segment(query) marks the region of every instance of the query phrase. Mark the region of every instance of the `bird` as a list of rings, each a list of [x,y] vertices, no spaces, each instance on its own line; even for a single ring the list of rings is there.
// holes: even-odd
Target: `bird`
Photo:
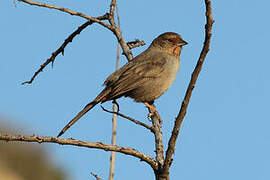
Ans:
[[[85,106],[60,132],[57,137],[59,137],[63,134],[77,121],[97,104],[112,100],[114,101],[119,98],[124,97],[129,97],[135,100],[135,102],[142,102],[150,109],[157,113],[155,106],[153,106],[154,101],[169,89],[175,79],[179,69],[180,59],[180,54],[183,46],[188,44],[180,35],[174,32],[165,32],[154,39],[148,48],[130,61],[128,61],[125,65],[108,76],[104,83],[105,87],[97,96],[94,100]]]

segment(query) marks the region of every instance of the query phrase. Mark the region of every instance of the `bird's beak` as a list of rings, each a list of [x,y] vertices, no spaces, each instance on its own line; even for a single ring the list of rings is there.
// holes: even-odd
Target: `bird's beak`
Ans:
[[[186,41],[182,40],[179,44],[179,46],[183,46],[188,44]]]

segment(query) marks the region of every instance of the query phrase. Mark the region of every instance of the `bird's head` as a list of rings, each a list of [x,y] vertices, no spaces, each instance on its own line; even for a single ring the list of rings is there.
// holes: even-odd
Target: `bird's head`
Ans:
[[[160,35],[156,38],[153,41],[150,46],[150,47],[154,47],[158,48],[163,51],[176,56],[178,57],[179,56],[181,51],[181,47],[189,43],[185,42],[179,34],[172,32],[167,32]]]

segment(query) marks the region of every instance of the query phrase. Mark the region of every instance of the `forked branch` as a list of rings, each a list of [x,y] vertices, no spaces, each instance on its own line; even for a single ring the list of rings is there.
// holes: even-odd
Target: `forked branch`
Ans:
[[[82,13],[71,10],[70,9],[57,6],[48,4],[35,2],[28,0],[18,0],[19,2],[23,2],[30,5],[48,8],[58,10],[62,12],[67,13],[71,15],[78,16],[86,19],[89,20],[89,21],[80,26],[77,30],[70,35],[65,41],[56,51],[52,53],[52,56],[43,63],[40,67],[34,74],[30,80],[28,81],[23,82],[22,84],[31,84],[39,73],[50,63],[52,62],[52,66],[57,55],[61,53],[62,51],[62,55],[64,53],[64,49],[68,43],[70,43],[75,36],[77,35],[84,29],[88,26],[94,23],[97,23],[108,29],[113,32],[121,46],[123,53],[129,61],[133,58],[132,52],[129,49],[137,47],[145,44],[144,43],[143,41],[137,41],[135,45],[133,46],[128,45],[122,36],[122,33],[120,29],[115,22],[114,14],[116,2],[116,0],[112,0],[110,6],[110,13],[106,13],[105,15],[98,17],[94,17],[88,16]],[[109,24],[103,21],[108,19],[110,24]]]

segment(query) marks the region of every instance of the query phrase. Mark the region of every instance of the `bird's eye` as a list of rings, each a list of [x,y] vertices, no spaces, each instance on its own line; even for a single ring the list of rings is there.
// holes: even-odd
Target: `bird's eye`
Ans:
[[[172,39],[167,39],[169,42],[173,43],[175,41]]]

